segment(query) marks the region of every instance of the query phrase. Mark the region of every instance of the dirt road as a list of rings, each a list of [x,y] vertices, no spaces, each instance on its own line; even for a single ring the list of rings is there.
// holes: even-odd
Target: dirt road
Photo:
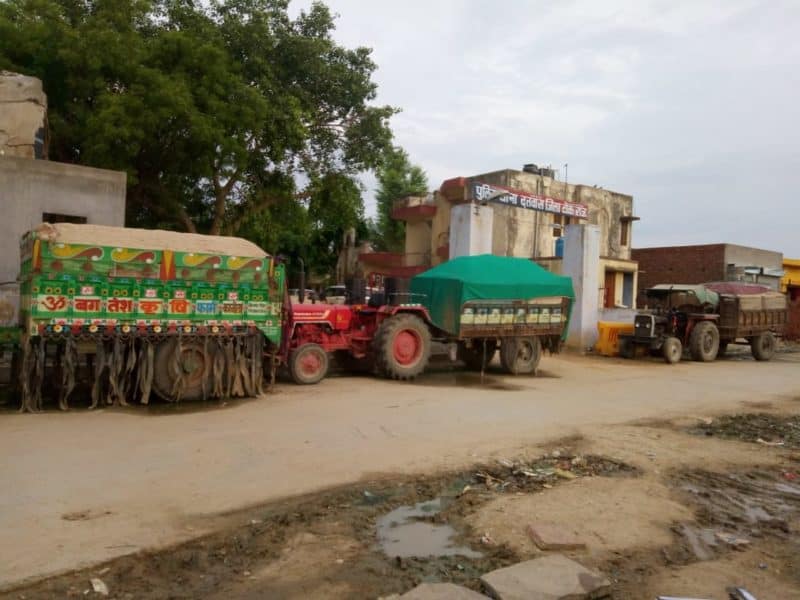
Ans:
[[[28,415],[0,414],[0,477],[4,485],[0,501],[0,586],[93,563],[147,547],[167,545],[213,530],[225,520],[219,513],[270,500],[356,480],[377,473],[411,473],[453,469],[540,442],[578,432],[602,432],[605,425],[635,420],[712,414],[762,402],[795,407],[800,394],[800,354],[781,354],[770,364],[734,359],[709,364],[685,363],[670,367],[657,362],[633,362],[571,356],[543,359],[541,377],[523,379],[492,375],[483,383],[469,374],[446,371],[429,375],[411,386],[368,378],[337,377],[311,389],[281,384],[276,392],[255,401],[196,412],[114,410]]]

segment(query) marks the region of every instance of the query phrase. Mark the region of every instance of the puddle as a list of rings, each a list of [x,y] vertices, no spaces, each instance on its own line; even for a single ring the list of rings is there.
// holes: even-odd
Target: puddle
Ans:
[[[377,519],[377,532],[379,545],[388,556],[393,557],[463,556],[469,558],[479,558],[483,555],[465,546],[457,546],[454,541],[456,530],[449,525],[432,523],[423,519],[434,516],[442,510],[441,498],[408,506],[402,506]]]
[[[442,372],[426,374],[415,379],[415,384],[430,387],[475,387],[489,390],[504,391],[519,391],[531,388],[522,385],[510,383],[487,374],[481,377],[480,373],[472,372]]]

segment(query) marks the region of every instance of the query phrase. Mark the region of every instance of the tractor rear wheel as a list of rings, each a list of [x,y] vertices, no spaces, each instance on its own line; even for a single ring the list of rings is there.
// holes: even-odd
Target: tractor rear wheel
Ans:
[[[474,371],[483,371],[488,366],[495,356],[497,349],[497,341],[493,339],[475,339],[468,348],[464,342],[460,342],[458,346],[458,359],[464,362],[467,368]]]
[[[680,340],[675,337],[669,337],[664,340],[662,347],[662,354],[665,361],[669,364],[677,364],[681,359],[683,348]]]
[[[426,324],[418,317],[411,314],[401,313],[384,320],[379,326],[373,342],[377,370],[380,374],[393,379],[402,380],[413,379],[424,371],[429,361],[431,350],[431,334]]]
[[[183,400],[193,401],[202,400],[211,395],[214,346],[210,344],[206,345],[201,340],[181,340],[174,337],[163,340],[156,346],[153,364],[153,389],[163,399],[172,402]]]
[[[542,352],[541,343],[538,337],[509,337],[501,340],[500,353],[501,364],[504,370],[510,374],[517,375],[535,374],[537,368],[540,361]]]
[[[719,331],[715,324],[709,321],[701,321],[695,325],[690,334],[689,343],[690,352],[693,360],[697,361],[708,362],[716,359],[719,349],[720,340]]]
[[[765,332],[751,338],[751,352],[754,358],[759,361],[768,361],[774,356],[776,349],[776,340],[774,334],[771,332]]]
[[[301,385],[308,385],[315,384],[322,380],[327,374],[329,367],[329,358],[327,353],[322,346],[312,343],[308,343],[302,345],[291,353],[289,360],[289,368],[290,374],[294,382]]]

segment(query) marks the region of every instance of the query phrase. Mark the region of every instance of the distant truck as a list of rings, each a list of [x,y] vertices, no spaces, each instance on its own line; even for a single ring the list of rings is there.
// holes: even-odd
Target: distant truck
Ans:
[[[645,348],[652,354],[660,354],[670,365],[679,362],[686,347],[693,360],[708,362],[724,355],[729,344],[748,344],[755,359],[761,361],[770,360],[776,351],[776,337],[782,336],[788,320],[788,310],[785,295],[774,292],[748,293],[719,293],[704,285],[661,284],[645,291],[648,310],[641,311],[635,316],[633,334],[619,334],[619,353],[626,358],[633,358],[637,353],[637,348]]]

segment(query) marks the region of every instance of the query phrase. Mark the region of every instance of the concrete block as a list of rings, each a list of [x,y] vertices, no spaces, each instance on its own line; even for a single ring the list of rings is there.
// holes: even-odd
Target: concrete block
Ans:
[[[542,550],[572,550],[585,549],[586,545],[574,532],[562,526],[550,523],[538,523],[528,525],[527,532],[532,541]]]
[[[488,597],[463,587],[450,583],[423,583],[398,598],[402,600],[486,600]]]
[[[554,554],[524,562],[488,573],[481,577],[481,581],[498,600],[577,600],[602,598],[610,593],[611,584],[604,576],[590,570],[560,554]]]

